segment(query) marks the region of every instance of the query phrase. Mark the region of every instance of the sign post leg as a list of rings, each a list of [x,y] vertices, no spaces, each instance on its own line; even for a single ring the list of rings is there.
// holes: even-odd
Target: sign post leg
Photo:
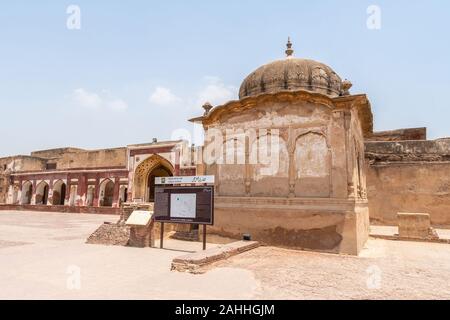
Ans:
[[[203,250],[206,250],[206,227],[208,226],[204,225],[203,226]]]
[[[164,224],[162,221],[161,225],[160,236],[160,246],[161,250],[163,248],[164,232]]]

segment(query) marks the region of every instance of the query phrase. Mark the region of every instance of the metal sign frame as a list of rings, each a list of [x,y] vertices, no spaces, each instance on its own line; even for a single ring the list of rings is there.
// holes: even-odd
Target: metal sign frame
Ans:
[[[155,187],[155,196],[154,215],[155,222],[175,223],[179,224],[214,225],[214,186],[164,186],[162,187]],[[172,194],[195,194],[197,195],[202,192],[209,192],[209,209],[208,220],[201,221],[198,217],[198,204],[196,204],[196,214],[195,218],[191,218],[173,217],[170,216],[172,206],[171,197]],[[159,205],[156,201],[161,201],[159,194],[164,193],[167,203],[164,203],[165,215],[161,214]]]
[[[207,225],[214,225],[214,186],[215,176],[182,176],[180,177],[160,177],[155,179],[155,191],[154,222],[161,222],[160,248],[163,248],[164,228],[164,223],[184,224],[199,225],[203,225],[203,250],[206,250],[206,233]],[[188,194],[193,193],[197,194],[199,192],[189,192],[189,190],[203,190],[207,189],[210,193],[210,212],[208,221],[198,221],[197,217],[198,209],[198,205],[196,201],[196,215],[195,219],[189,218],[173,218],[170,216],[171,208],[171,197],[172,191],[184,193]],[[168,193],[167,199],[163,199],[167,202],[166,212],[163,219],[158,215],[157,208],[157,198],[160,202],[157,192],[163,193]]]

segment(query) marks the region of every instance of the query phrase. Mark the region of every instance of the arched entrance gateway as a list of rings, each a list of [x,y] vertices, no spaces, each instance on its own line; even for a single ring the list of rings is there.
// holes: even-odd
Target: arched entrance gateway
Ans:
[[[158,155],[154,155],[139,164],[135,171],[134,182],[134,199],[139,201],[146,202],[154,202],[155,177],[162,177],[173,176],[174,169],[172,165],[169,161],[162,157]]]
[[[146,202],[154,202],[155,181],[156,176],[157,177],[165,177],[172,176],[172,174],[168,169],[163,166],[158,166],[158,167],[152,170],[149,174],[147,179]]]

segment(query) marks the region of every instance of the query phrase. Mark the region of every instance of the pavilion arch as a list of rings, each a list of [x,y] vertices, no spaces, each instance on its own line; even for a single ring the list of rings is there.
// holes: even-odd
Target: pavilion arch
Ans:
[[[329,197],[331,193],[331,151],[329,147],[326,135],[321,132],[309,131],[298,136],[295,141],[294,159],[295,167],[295,195],[298,197]]]
[[[257,138],[250,141],[249,149],[250,177],[251,182],[250,193],[253,196],[287,197],[289,194],[289,155],[288,146],[284,138],[280,135],[276,136],[272,132],[265,134],[260,134]]]
[[[134,188],[133,192],[134,194],[133,199],[137,200],[138,199],[143,202],[153,202],[154,198],[154,182],[156,177],[160,177],[173,176],[174,172],[174,168],[172,164],[166,159],[158,155],[153,155],[145,160],[137,166],[134,176]]]
[[[20,204],[23,205],[27,205],[31,204],[32,197],[33,191],[33,186],[32,182],[28,181],[24,181],[22,185],[21,195]]]
[[[113,181],[109,179],[106,179],[100,184],[99,189],[100,190],[99,197],[99,206],[104,207],[112,207],[114,198],[114,187],[115,185]]]
[[[47,205],[48,201],[49,190],[49,186],[47,182],[46,181],[42,181],[37,185],[36,189],[35,204],[38,205]]]
[[[63,180],[59,180],[53,183],[52,203],[54,205],[64,205],[67,191],[67,187],[64,181]]]

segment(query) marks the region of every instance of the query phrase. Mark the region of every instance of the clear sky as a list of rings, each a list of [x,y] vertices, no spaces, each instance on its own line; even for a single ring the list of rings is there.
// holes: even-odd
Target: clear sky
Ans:
[[[447,97],[450,91],[450,2],[446,0],[424,1],[399,0],[377,1],[356,0],[352,1],[258,1],[254,0],[200,1],[99,1],[32,1],[14,0],[0,4],[0,155],[27,154],[33,150],[69,146],[85,148],[104,148],[151,141],[153,137],[170,140],[175,129],[193,130],[187,118],[202,114],[201,104],[206,100],[218,104],[237,97],[238,88],[245,76],[262,64],[284,57],[285,43],[289,35],[293,41],[296,56],[315,59],[331,66],[342,77],[353,81],[352,93],[367,93],[372,104],[376,130],[427,126],[430,138],[450,136],[450,103]],[[71,15],[66,12],[69,5],[77,5],[81,11],[81,29],[67,29],[67,20]],[[381,29],[369,29],[367,7],[377,5],[381,10]]]

